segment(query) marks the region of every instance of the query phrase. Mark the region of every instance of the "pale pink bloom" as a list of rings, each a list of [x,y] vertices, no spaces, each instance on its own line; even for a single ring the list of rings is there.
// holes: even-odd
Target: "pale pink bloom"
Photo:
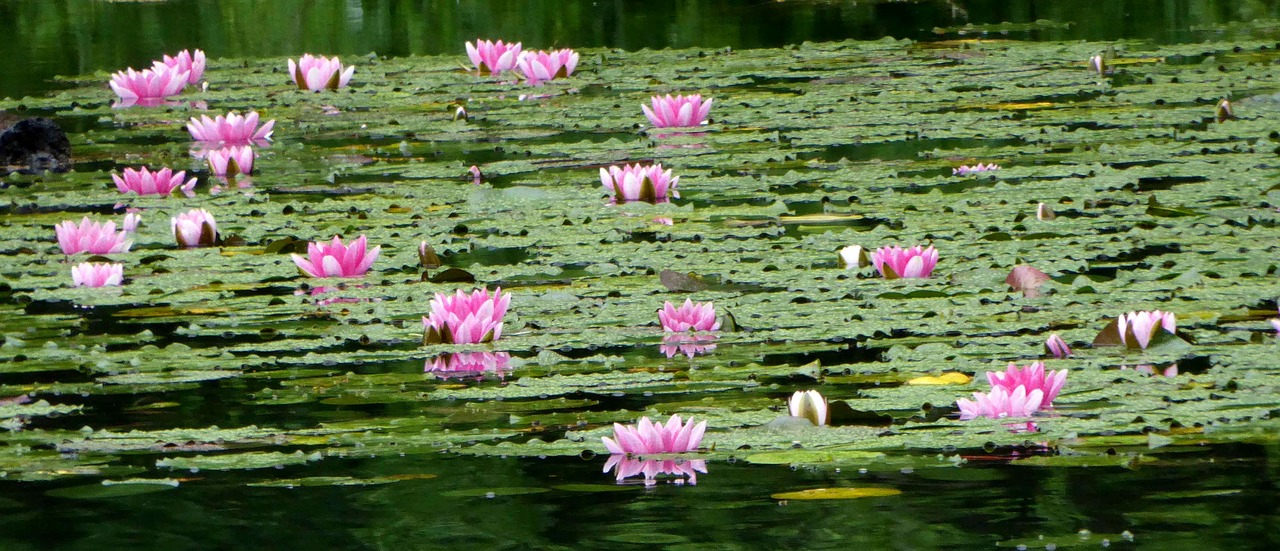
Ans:
[[[483,180],[483,175],[480,169],[476,165],[472,165],[469,170],[472,176],[472,180],[474,185],[481,185]]]
[[[1142,364],[1134,366],[1133,370],[1144,375],[1153,376],[1156,374],[1156,367],[1150,364]],[[1167,378],[1172,378],[1177,376],[1179,372],[1178,365],[1175,363],[1161,371],[1162,375]],[[1129,366],[1121,366],[1119,370],[1128,370]]]
[[[99,255],[127,252],[132,244],[126,231],[116,232],[116,224],[110,221],[103,224],[92,221],[86,215],[78,225],[71,221],[62,221],[54,227],[60,247],[64,254],[70,255],[82,252]]]
[[[652,222],[659,225],[670,226],[674,226],[674,220],[669,217],[656,217],[652,219]]]
[[[796,391],[787,402],[790,416],[807,419],[816,426],[825,426],[829,421],[829,407],[827,399],[816,390]]]
[[[141,215],[135,212],[128,212],[124,218],[122,225],[123,231],[131,233],[136,232],[138,226],[141,222]]]
[[[380,246],[375,246],[372,250],[367,250],[367,238],[363,235],[345,246],[336,234],[330,243],[312,242],[308,244],[308,257],[304,258],[297,254],[292,254],[292,259],[302,272],[313,277],[321,278],[328,277],[359,277],[365,274],[380,254]]]
[[[423,317],[424,333],[424,343],[469,344],[489,342],[500,338],[503,326],[503,319],[507,311],[511,297],[510,293],[502,294],[500,286],[491,295],[486,288],[477,289],[469,295],[458,289],[453,296],[437,293],[430,303],[431,313]]]
[[[1101,55],[1096,55],[1089,58],[1088,62],[1090,70],[1100,75],[1104,74],[1106,70],[1105,63]]]
[[[188,50],[183,50],[175,56],[164,55],[162,61],[154,61],[153,68],[166,67],[178,73],[186,72],[189,76],[184,84],[194,84],[200,81],[206,66],[206,56],[202,50],[196,49],[194,55]]]
[[[1072,351],[1064,340],[1058,334],[1053,334],[1046,340],[1045,349],[1056,358],[1064,358],[1072,355]]]
[[[626,426],[614,423],[614,438],[602,437],[602,441],[611,454],[642,455],[691,452],[697,449],[705,433],[706,421],[694,425],[692,417],[686,425],[678,414],[671,416],[666,424],[654,423],[647,417],[642,417],[636,426]]]
[[[891,247],[881,247],[872,254],[871,261],[877,271],[884,277],[888,279],[905,278],[928,278],[933,270],[938,259],[938,252],[932,245],[927,248],[923,248],[918,245],[909,249],[903,249],[896,245]]]
[[[716,347],[715,342],[717,336],[711,335],[687,334],[670,334],[663,337],[659,350],[668,358],[672,358],[677,355],[682,354],[690,358],[713,351]]]
[[[139,170],[128,168],[124,169],[123,175],[111,175],[120,193],[127,193],[132,192],[138,195],[169,195],[176,189],[180,189],[185,192],[189,192],[196,186],[197,178],[191,178],[184,183],[185,171],[179,171],[175,174],[170,168],[163,168],[154,172],[149,171],[145,166]]]
[[[346,87],[354,72],[354,66],[348,67],[344,70],[337,56],[330,58],[305,54],[296,62],[290,58],[288,64],[290,77],[301,90],[319,91],[324,89],[335,90]]]
[[[1173,312],[1153,311],[1139,311],[1121,315],[1118,319],[1117,326],[1120,340],[1130,348],[1146,349],[1152,339],[1161,328],[1170,333],[1176,333],[1176,318]]]
[[[1276,330],[1279,335],[1280,333],[1280,319],[1269,319],[1270,322]]]
[[[687,96],[679,95],[673,97],[669,93],[666,97],[656,96],[651,97],[652,108],[642,104],[642,110],[654,127],[692,127],[707,124],[709,112],[712,105],[713,99],[709,98],[704,102],[700,93]]]
[[[1000,166],[993,163],[985,165],[981,163],[976,164],[978,165],[970,166],[963,165],[957,168],[953,168],[953,175],[967,176],[968,175],[985,172],[997,170],[1001,168]]]
[[[525,76],[529,85],[539,86],[544,81],[571,76],[574,71],[579,59],[579,54],[570,49],[562,49],[549,52],[541,51],[521,53],[517,60],[517,65]]]
[[[470,42],[466,42],[466,50],[471,61],[482,75],[496,75],[502,72],[514,69],[521,53],[522,43],[505,43],[499,39],[496,43],[488,40],[477,40],[475,46]]]
[[[663,308],[658,312],[660,321],[665,331],[681,333],[688,331],[713,331],[718,330],[721,324],[716,318],[713,302],[701,303],[693,303],[690,299],[686,299],[685,303],[677,309],[669,300],[665,302]]]
[[[605,189],[616,202],[639,201],[654,203],[667,201],[668,195],[678,198],[680,194],[675,190],[679,180],[678,176],[673,177],[670,169],[664,171],[661,163],[652,165],[626,165],[622,167],[614,166],[600,169],[600,179]]]
[[[217,242],[217,231],[216,222],[212,214],[204,209],[194,209],[171,218],[171,230],[178,245],[185,248],[212,246]]]
[[[492,373],[500,377],[508,370],[510,355],[505,352],[459,352],[443,354],[427,361],[424,366],[424,372],[433,373],[442,378],[474,376],[481,376],[487,373]]]
[[[664,459],[634,459],[623,455],[611,454],[605,464],[602,472],[608,472],[613,468],[616,481],[620,484],[627,478],[639,475],[644,475],[644,486],[652,486],[656,484],[658,475],[669,475],[677,477],[670,482],[677,484],[684,484],[697,485],[697,473],[707,473],[706,460]]]
[[[1050,371],[1046,372],[1043,362],[1035,362],[1024,368],[1020,368],[1011,362],[1005,372],[993,371],[988,371],[986,375],[989,382],[993,387],[1002,387],[1011,394],[1018,386],[1026,387],[1027,391],[1036,390],[1041,390],[1043,399],[1041,405],[1046,406],[1051,405],[1063,386],[1067,375],[1067,370]]]
[[[242,145],[209,150],[204,154],[213,174],[220,177],[234,176],[238,174],[247,175],[251,174],[256,153],[250,145]]]
[[[186,85],[190,72],[178,72],[166,66],[160,65],[154,68],[137,71],[131,68],[113,74],[111,79],[110,86],[121,99],[127,103],[155,101],[171,96],[179,94]]]
[[[117,263],[91,263],[85,262],[72,267],[73,286],[95,287],[118,286],[122,284],[123,278],[123,264]]]
[[[1043,397],[1043,390],[1037,389],[1028,392],[1025,386],[1018,386],[1011,392],[1000,386],[995,386],[987,393],[973,392],[974,402],[963,398],[957,400],[957,405],[961,411],[961,419],[966,420],[978,417],[998,418],[1015,417],[1029,417],[1040,408]]]
[[[194,140],[214,144],[220,144],[225,146],[248,145],[255,142],[269,140],[273,132],[274,120],[268,121],[258,128],[259,114],[255,111],[251,111],[243,116],[235,112],[229,112],[225,117],[220,115],[212,119],[205,115],[198,118],[193,117],[187,125],[188,130]]]

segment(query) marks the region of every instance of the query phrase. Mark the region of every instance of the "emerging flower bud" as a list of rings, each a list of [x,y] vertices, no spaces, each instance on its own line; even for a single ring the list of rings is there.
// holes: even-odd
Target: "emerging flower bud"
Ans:
[[[1047,352],[1057,358],[1064,358],[1072,355],[1072,351],[1061,337],[1055,333],[1048,338],[1044,346]]]
[[[1106,67],[1102,55],[1095,55],[1089,59],[1088,63],[1091,71],[1096,73],[1101,76],[1105,73]]]
[[[829,409],[827,399],[816,390],[796,391],[788,401],[789,412],[791,416],[807,419],[816,426],[825,426],[829,421]]]
[[[1222,99],[1217,105],[1215,111],[1215,116],[1218,123],[1221,123],[1228,120],[1237,118],[1235,117],[1231,103],[1226,99]]]
[[[463,106],[458,106],[454,114],[453,118],[454,122],[460,120],[465,122],[469,120],[468,114],[466,110]]]
[[[418,248],[418,256],[421,264],[424,268],[431,269],[439,268],[442,264],[440,259],[432,247],[427,241],[422,241]]]
[[[1045,203],[1042,202],[1038,204],[1036,215],[1038,220],[1046,221],[1047,220],[1054,220],[1056,216],[1055,212]]]
[[[838,263],[839,267],[843,269],[852,269],[856,270],[871,264],[867,253],[860,245],[851,245],[843,248],[838,251],[839,256]]]
[[[194,209],[171,218],[171,229],[175,239],[179,246],[185,248],[212,246],[217,243],[217,237],[216,222],[212,214],[203,209]]]

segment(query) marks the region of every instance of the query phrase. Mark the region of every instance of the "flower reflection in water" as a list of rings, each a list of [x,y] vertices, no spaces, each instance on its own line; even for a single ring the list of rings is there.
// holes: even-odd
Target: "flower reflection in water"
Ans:
[[[434,373],[441,378],[462,377],[482,377],[490,372],[501,378],[509,370],[510,356],[507,352],[460,352],[442,354],[426,361],[423,372]]]
[[[337,286],[316,286],[309,289],[298,289],[294,291],[295,296],[308,295],[315,299],[314,305],[319,306],[326,306],[334,304],[354,304],[364,302],[376,302],[381,300],[374,298],[359,298],[347,296],[340,296],[341,292],[346,291],[351,288],[345,285]],[[354,289],[362,289],[367,287],[367,285],[356,285]],[[327,297],[323,295],[334,293]]]
[[[1167,378],[1172,378],[1177,376],[1179,372],[1178,365],[1174,363],[1162,369],[1150,364],[1135,365],[1132,369],[1137,372],[1149,376],[1153,376],[1158,373]],[[1127,366],[1121,366],[1119,370],[1128,370],[1132,368]]]
[[[695,356],[708,353],[716,348],[715,341],[717,337],[713,335],[695,334],[667,334],[663,339],[659,349],[667,358],[672,358],[678,355],[683,354],[692,360]]]
[[[635,459],[619,454],[612,454],[605,464],[602,472],[614,471],[615,478],[618,483],[623,483],[625,479],[643,474],[645,486],[652,486],[656,484],[658,475],[669,475],[676,477],[669,482],[676,484],[684,484],[687,479],[688,484],[696,485],[698,473],[707,474],[706,460],[666,459]]]

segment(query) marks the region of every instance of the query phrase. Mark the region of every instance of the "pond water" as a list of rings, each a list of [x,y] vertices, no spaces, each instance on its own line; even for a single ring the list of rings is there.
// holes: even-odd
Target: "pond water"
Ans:
[[[68,130],[76,161],[70,172],[4,175],[0,219],[0,541],[5,549],[156,548],[586,548],[1151,549],[1275,547],[1280,469],[1280,341],[1270,320],[1280,316],[1280,160],[1280,15],[1274,2],[736,2],[604,3],[412,2],[65,2],[0,2],[0,23],[10,35],[0,105],[9,115],[49,117]],[[1037,361],[1068,372],[1061,394],[1031,420],[961,419],[957,400],[989,389],[986,372]],[[214,176],[184,125],[191,117],[236,111],[276,121],[271,142],[258,147],[253,176],[229,181]],[[432,295],[480,286],[512,294],[501,337],[485,344],[423,344]],[[99,255],[124,266],[122,287],[72,287],[71,266],[92,256],[62,254],[52,226],[64,220],[123,221],[128,212],[142,215],[130,250]],[[576,73],[538,86],[469,71],[462,43],[480,36],[522,40],[526,48],[574,47],[582,54]],[[109,72],[197,46],[210,54],[203,81],[162,105],[122,107],[106,84]],[[602,444],[614,425],[676,414],[708,423],[696,451],[621,460]],[[680,177],[678,198],[658,204],[610,202],[598,178],[602,166],[657,161]],[[364,277],[320,280],[300,273],[289,255],[338,234],[382,249]],[[842,269],[837,249],[933,244],[941,255],[930,278],[882,279],[872,267]],[[356,69],[349,88],[310,93],[291,85],[284,59],[307,51],[339,55]],[[667,92],[714,97],[709,124],[681,131],[651,128],[639,105]],[[724,324],[713,336],[667,341],[656,311],[686,298],[713,302]],[[1147,348],[1106,346],[1108,324],[1124,312],[1159,309],[1177,314],[1176,333],[1159,330]],[[138,166],[188,171],[195,190],[163,197],[119,193],[110,175]],[[168,219],[195,207],[213,213],[222,242],[213,247],[177,249]],[[814,388],[831,400],[829,427],[788,416],[787,397]],[[1004,282],[1016,265],[1032,265],[1049,276],[1029,297]],[[1043,344],[1057,333],[1075,354],[1055,359]],[[442,265],[423,267],[418,243],[431,244]],[[959,176],[954,168],[997,162],[997,170]],[[1217,117],[1228,98],[1235,118]],[[1103,56],[1101,75],[1086,60]]]

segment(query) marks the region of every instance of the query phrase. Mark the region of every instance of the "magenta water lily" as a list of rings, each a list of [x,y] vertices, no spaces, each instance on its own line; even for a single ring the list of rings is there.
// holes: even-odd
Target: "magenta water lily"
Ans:
[[[909,278],[929,278],[938,260],[938,252],[932,245],[926,248],[917,245],[906,250],[895,245],[890,247],[882,247],[876,250],[871,256],[871,261],[877,271],[886,279]]]
[[[1039,389],[1029,391],[1023,386],[1018,386],[1011,392],[1004,387],[998,386],[993,388],[987,393],[973,392],[974,401],[961,398],[957,401],[957,405],[961,411],[961,419],[966,420],[978,417],[996,418],[1021,417],[1029,417],[1041,408],[1043,400],[1043,391]]]
[[[138,103],[148,104],[157,102],[165,98],[179,94],[187,84],[190,72],[180,72],[163,65],[159,65],[154,68],[137,71],[131,68],[113,74],[109,85],[119,98],[127,104]]]
[[[652,125],[659,128],[680,127],[694,127],[707,124],[710,110],[713,102],[713,98],[708,98],[704,101],[700,94],[668,96],[652,96],[651,101],[652,107],[641,104],[642,110]]]
[[[705,420],[695,425],[691,417],[687,423],[683,423],[679,414],[671,416],[666,424],[652,422],[647,416],[640,419],[637,426],[614,424],[614,438],[602,437],[602,441],[611,454],[645,455],[689,452],[697,449],[704,435],[706,427]]]
[[[196,49],[193,54],[190,50],[184,50],[173,56],[166,55],[160,60],[153,62],[153,70],[165,67],[174,72],[189,74],[185,84],[195,84],[199,82],[203,75],[206,65],[206,56],[202,50]]]
[[[264,142],[270,139],[273,132],[274,120],[268,121],[259,127],[259,114],[255,111],[251,111],[245,116],[235,112],[230,112],[225,116],[220,115],[214,118],[203,115],[198,118],[193,117],[187,125],[188,130],[194,140],[214,145],[229,146],[248,145],[258,142]]]
[[[718,319],[712,302],[696,303],[687,298],[683,305],[676,307],[669,301],[665,301],[663,308],[659,312],[659,319],[664,331],[680,333],[690,331],[713,331],[719,329],[721,324]]]
[[[699,459],[687,460],[678,458],[674,459],[634,459],[623,455],[611,454],[605,464],[602,472],[614,471],[615,480],[620,484],[627,478],[643,475],[643,482],[645,486],[652,486],[656,484],[659,476],[667,475],[673,477],[672,484],[682,484],[686,482],[691,485],[697,485],[697,473],[707,473],[706,461]]]
[[[330,58],[308,54],[303,54],[296,63],[293,59],[288,59],[288,69],[290,77],[300,90],[318,91],[327,89],[336,90],[347,86],[355,70],[354,66],[344,68],[337,56]]]
[[[669,197],[680,197],[676,190],[679,180],[679,176],[673,176],[670,169],[664,170],[661,164],[646,165],[634,164],[635,165],[613,166],[600,169],[600,179],[606,191],[616,202],[639,201],[654,203],[667,201]]]
[[[1120,342],[1130,348],[1146,349],[1160,330],[1173,334],[1176,333],[1176,317],[1173,312],[1153,311],[1135,311],[1119,316],[1116,321],[1117,329]]]
[[[165,196],[170,195],[176,188],[188,193],[193,190],[197,182],[196,178],[191,178],[185,181],[185,171],[179,171],[175,173],[169,168],[163,168],[154,172],[143,166],[141,169],[125,168],[122,175],[111,175],[120,193],[134,193],[138,195],[154,195]]]
[[[953,168],[953,175],[957,175],[964,176],[993,171],[998,170],[1002,167],[993,163],[987,164],[979,163],[973,166],[963,165],[957,168]]]
[[[538,86],[546,81],[558,78],[565,78],[573,74],[579,59],[579,54],[571,49],[562,49],[549,52],[544,51],[526,52],[521,53],[517,60],[517,66],[524,75],[528,84]]]
[[[204,154],[212,173],[219,177],[234,176],[238,174],[248,175],[252,172],[256,154],[252,146],[244,145],[209,150]]]
[[[380,245],[367,250],[367,238],[363,234],[348,245],[343,243],[337,235],[329,242],[312,242],[308,244],[308,256],[305,258],[297,254],[292,254],[292,259],[301,271],[307,275],[318,278],[331,277],[361,277],[367,272],[380,253]]]
[[[511,70],[515,68],[522,49],[522,44],[518,42],[514,43],[504,43],[501,39],[495,42],[488,40],[477,40],[475,46],[470,42],[466,42],[466,48],[468,56],[473,64],[482,75],[496,75],[502,72]]]
[[[64,221],[55,225],[55,231],[59,245],[64,254],[69,255],[85,252],[98,255],[128,252],[133,242],[129,238],[129,233],[125,231],[117,231],[115,222],[98,223],[85,216],[78,225],[72,221]]]
[[[437,293],[430,303],[431,313],[423,318],[424,332],[423,344],[470,344],[490,342],[501,337],[504,317],[508,309],[511,297],[510,293],[502,293],[500,286],[491,293],[485,288],[478,289],[468,295],[459,289],[454,295]]]
[[[1058,334],[1053,334],[1046,340],[1045,348],[1047,352],[1056,358],[1064,358],[1072,355],[1072,351],[1064,340]]]
[[[996,371],[988,371],[986,377],[993,388],[1001,387],[1011,394],[1019,387],[1025,387],[1028,392],[1038,390],[1042,393],[1042,406],[1049,406],[1057,396],[1065,383],[1067,375],[1067,370],[1047,371],[1043,362],[1035,362],[1021,369],[1016,364],[1010,363],[1004,372]]]
[[[117,263],[93,263],[85,262],[72,267],[71,273],[74,286],[94,287],[115,286],[121,285],[123,280],[123,264]]]
[[[179,247],[188,248],[214,246],[217,242],[217,226],[213,215],[204,209],[192,209],[175,217],[171,218],[171,231]]]

